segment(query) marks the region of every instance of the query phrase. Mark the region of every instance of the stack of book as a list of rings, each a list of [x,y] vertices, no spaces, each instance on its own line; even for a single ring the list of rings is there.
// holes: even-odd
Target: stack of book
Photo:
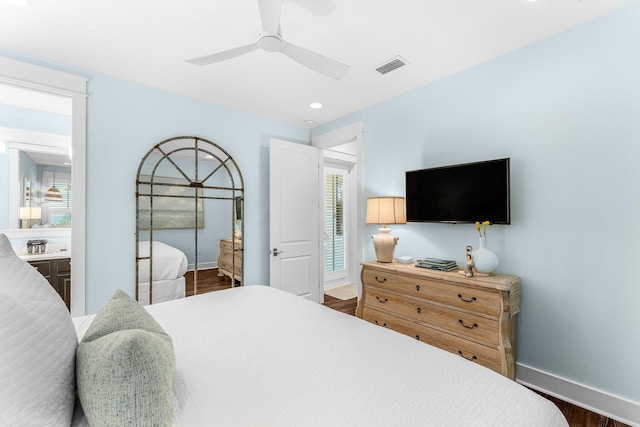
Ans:
[[[457,263],[455,261],[432,258],[424,258],[418,260],[415,265],[418,267],[432,269],[442,271],[453,271],[458,269]]]

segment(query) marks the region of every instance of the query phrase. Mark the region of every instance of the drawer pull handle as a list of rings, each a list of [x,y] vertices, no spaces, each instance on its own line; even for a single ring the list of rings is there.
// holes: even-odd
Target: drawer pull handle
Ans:
[[[417,307],[416,310],[419,315],[422,311],[423,310],[419,307]]]
[[[415,337],[417,340],[420,340],[420,335],[416,334]]]
[[[376,296],[377,301],[384,304],[384,303],[388,302],[388,298],[381,299],[379,296]]]
[[[462,357],[468,360],[473,361],[477,360],[477,358],[474,354],[473,356],[469,358],[463,355],[462,351],[458,350],[458,354]]]
[[[416,285],[416,291],[420,291],[420,285]]]
[[[381,279],[377,276],[375,276],[375,280],[380,283],[385,283],[387,280],[388,279],[384,277]]]
[[[375,319],[375,324],[383,327],[387,327],[387,326],[386,322],[381,324],[376,320]]]
[[[457,294],[458,298],[465,302],[470,303],[471,303],[477,300],[477,298],[475,296],[470,299],[465,299],[461,294]]]
[[[473,329],[477,327],[478,327],[478,325],[477,323],[473,323],[473,325],[469,326],[464,324],[464,321],[461,319],[459,319],[459,323],[464,327],[468,329]]]

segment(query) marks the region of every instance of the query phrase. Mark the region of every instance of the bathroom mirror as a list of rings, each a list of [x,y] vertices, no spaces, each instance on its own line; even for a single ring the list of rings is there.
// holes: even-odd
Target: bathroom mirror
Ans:
[[[142,304],[150,304],[205,292],[213,286],[226,280],[229,288],[243,283],[243,247],[244,187],[242,175],[235,161],[223,148],[211,141],[196,136],[182,136],[165,140],[154,146],[141,160],[136,179],[136,299]]]

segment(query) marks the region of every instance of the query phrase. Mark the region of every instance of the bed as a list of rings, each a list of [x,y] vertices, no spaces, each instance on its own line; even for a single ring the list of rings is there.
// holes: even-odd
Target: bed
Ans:
[[[173,339],[177,363],[174,387],[175,399],[174,415],[176,426],[407,426],[411,425],[456,426],[567,426],[564,417],[552,403],[518,384],[467,360],[405,336],[275,289],[263,286],[245,286],[145,307]],[[81,338],[94,316],[74,318],[77,335]],[[77,417],[75,426],[83,426],[82,417]]]
[[[116,291],[98,314],[71,319],[64,303],[42,275],[15,255],[6,237],[0,234],[0,377],[0,425],[87,426],[90,418],[92,426],[147,425],[200,426],[298,426],[439,426],[522,426],[567,427],[564,417],[551,401],[484,367],[401,334],[267,286],[244,286],[142,307],[123,291]],[[108,413],[119,417],[126,413],[128,422],[97,423],[95,418]],[[126,343],[115,359],[109,351],[117,340]],[[159,413],[166,414],[162,422],[142,422]],[[147,337],[158,345],[151,347],[137,345]],[[95,371],[87,371],[87,364],[92,364]]]
[[[153,295],[153,304],[157,303],[186,297],[185,296],[185,280],[184,275],[187,270],[187,259],[185,255],[181,250],[159,241],[153,241],[153,270],[151,275]],[[138,269],[138,301],[143,305],[149,304],[149,282],[150,278],[149,263],[149,259],[140,259]],[[149,241],[139,241],[139,258],[149,257]]]

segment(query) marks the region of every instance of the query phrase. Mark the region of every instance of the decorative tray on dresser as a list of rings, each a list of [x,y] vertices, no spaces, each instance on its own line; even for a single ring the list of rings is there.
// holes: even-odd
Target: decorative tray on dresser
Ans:
[[[518,312],[521,288],[520,279],[513,275],[496,274],[467,278],[457,272],[444,272],[417,267],[412,264],[394,263],[365,262],[361,266],[362,294],[357,307],[356,316],[368,321],[391,329],[461,356],[491,369],[511,379],[515,379],[515,357],[516,351],[515,328],[515,316]]]

